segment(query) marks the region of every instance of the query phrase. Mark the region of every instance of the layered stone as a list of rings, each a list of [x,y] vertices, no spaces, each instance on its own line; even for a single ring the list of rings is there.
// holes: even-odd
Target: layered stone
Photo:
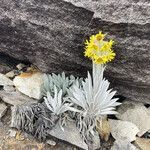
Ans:
[[[108,33],[108,38],[113,38],[116,42],[114,49],[117,55],[115,61],[108,64],[106,72],[106,77],[112,82],[112,86],[118,90],[118,93],[133,100],[140,101],[146,103],[150,103],[150,54],[149,50],[150,46],[150,20],[149,15],[150,11],[150,2],[147,0],[116,0],[85,0],[60,0],[56,1],[52,0],[38,1],[33,0],[29,1],[2,0],[0,4],[0,63],[3,55],[6,54],[17,60],[33,63],[44,72],[49,72],[60,73],[64,71],[67,73],[82,76],[86,76],[86,72],[91,69],[91,62],[83,57],[83,42],[86,37],[101,30],[104,32]],[[93,15],[92,10],[94,13],[94,18],[92,19]]]

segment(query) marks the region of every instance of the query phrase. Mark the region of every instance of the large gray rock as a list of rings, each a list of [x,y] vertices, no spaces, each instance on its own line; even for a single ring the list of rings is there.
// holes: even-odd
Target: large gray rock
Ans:
[[[40,68],[43,72],[52,72],[59,73],[65,71],[68,73],[72,73],[81,74],[81,69],[85,74],[86,70],[85,65],[87,63],[83,61],[83,56],[82,41],[88,25],[92,19],[93,13],[83,8],[79,8],[69,3],[65,2],[61,0],[53,1],[55,0],[32,0],[28,1],[20,0],[2,0],[0,3],[0,51],[2,54],[5,53],[16,59],[21,60],[25,62],[29,62],[33,63]]]
[[[150,13],[150,9],[149,0],[65,0],[63,1],[70,2],[76,6],[82,7],[92,11],[94,12],[94,18],[100,18],[103,20],[112,22],[117,23],[127,23],[143,24],[150,23],[150,19],[149,17]]]
[[[89,60],[84,58],[83,53],[83,39],[87,36],[96,33],[100,30],[104,32],[109,32],[108,36],[116,41],[116,45],[114,48],[117,54],[115,61],[109,64],[106,71],[106,75],[112,83],[113,87],[117,87],[118,93],[133,100],[148,103],[150,103],[150,51],[149,52],[150,44],[150,20],[149,15],[150,11],[150,2],[147,0],[90,0],[44,0],[46,1],[38,0],[0,0],[0,56],[6,54],[18,60],[32,63],[39,67],[42,71],[59,73],[63,71],[67,73],[72,73],[75,75],[85,76],[88,69],[91,69],[91,64]],[[94,13],[94,18],[92,19],[93,15],[92,10]]]

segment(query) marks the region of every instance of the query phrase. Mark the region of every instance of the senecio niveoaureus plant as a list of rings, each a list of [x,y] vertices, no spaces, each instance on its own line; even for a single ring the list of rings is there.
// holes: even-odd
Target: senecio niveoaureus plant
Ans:
[[[82,81],[82,86],[77,85],[73,85],[70,89],[70,94],[69,98],[71,102],[76,104],[80,110],[81,111],[78,115],[77,127],[78,127],[84,138],[88,141],[92,141],[93,137],[97,132],[96,131],[96,127],[97,121],[105,115],[112,114],[116,114],[115,107],[121,104],[117,102],[118,98],[113,98],[116,92],[111,89],[108,90],[109,86],[109,81],[104,78],[103,77],[104,72],[106,65],[106,63],[111,61],[114,59],[115,55],[114,51],[112,50],[112,46],[114,42],[113,40],[107,41],[104,40],[104,39],[106,35],[101,32],[97,33],[99,34],[93,35],[91,36],[89,40],[86,40],[85,45],[86,43],[85,52],[85,56],[90,58],[92,60],[93,64],[92,73],[93,71],[93,75],[92,78],[89,72],[88,73],[88,77],[84,80],[86,81]]]
[[[66,77],[65,73],[59,74],[45,74],[43,78],[44,82],[43,87],[43,94],[44,102],[43,100],[37,103],[28,104],[16,106],[12,108],[12,118],[11,126],[28,132],[36,137],[41,140],[46,139],[47,135],[47,130],[53,130],[53,128],[56,123],[60,123],[60,127],[64,130],[63,126],[67,125],[67,121],[72,120],[70,121],[76,122],[77,127],[82,135],[87,144],[93,142],[94,142],[94,138],[98,135],[96,130],[97,122],[100,121],[103,116],[106,117],[106,115],[115,114],[117,113],[115,107],[122,103],[117,102],[118,98],[114,98],[116,91],[112,91],[112,89],[109,89],[109,81],[103,77],[104,72],[106,67],[106,64],[111,61],[115,58],[115,54],[112,48],[114,41],[112,40],[108,41],[104,40],[106,35],[100,32],[97,34],[91,36],[89,40],[86,40],[85,45],[85,56],[91,59],[93,64],[92,75],[88,72],[87,78],[84,80],[81,78],[75,78],[74,76]]]

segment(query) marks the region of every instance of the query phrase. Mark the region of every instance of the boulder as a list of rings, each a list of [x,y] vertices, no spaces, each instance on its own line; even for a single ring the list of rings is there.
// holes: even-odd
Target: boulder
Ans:
[[[15,71],[14,70],[7,72],[5,75],[6,77],[11,78],[15,77]]]
[[[15,87],[11,85],[8,85],[3,87],[4,91],[8,92],[12,92],[16,91]]]
[[[69,74],[84,76],[86,75],[87,71],[91,69],[91,62],[83,57],[83,42],[85,38],[94,33],[96,33],[100,30],[107,33],[109,38],[113,38],[116,42],[114,49],[117,55],[115,61],[108,64],[106,72],[106,77],[112,82],[112,86],[118,90],[118,93],[133,100],[150,104],[150,94],[149,90],[150,84],[150,59],[150,54],[149,50],[150,46],[150,20],[149,16],[150,10],[150,2],[147,0],[129,1],[131,0],[114,0],[110,1],[106,0],[56,0],[58,1],[50,0],[33,0],[29,1],[1,0],[0,3],[0,59],[2,55],[6,55],[16,60],[28,63],[32,63],[44,72],[49,72],[60,73],[64,71]]]

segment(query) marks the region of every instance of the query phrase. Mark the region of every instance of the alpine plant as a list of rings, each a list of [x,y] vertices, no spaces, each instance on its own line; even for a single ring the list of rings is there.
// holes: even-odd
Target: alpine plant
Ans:
[[[82,134],[82,135],[87,141],[91,140],[92,142],[92,137],[97,133],[96,128],[97,120],[106,115],[112,114],[116,114],[115,107],[121,104],[122,103],[117,102],[118,98],[113,98],[116,92],[111,90],[113,89],[109,89],[109,81],[103,77],[104,71],[106,67],[106,63],[114,59],[115,54],[113,50],[112,51],[112,46],[114,42],[112,40],[108,42],[109,41],[104,41],[105,34],[102,34],[100,31],[97,35],[92,35],[89,41],[88,40],[86,41],[85,56],[86,56],[92,59],[93,64],[92,73],[92,77],[88,71],[88,77],[83,81],[81,86],[78,84],[74,84],[69,90],[69,97],[68,97],[70,101],[71,102],[77,105],[79,107],[77,107],[80,111],[77,116],[78,118],[77,122],[77,126]]]

